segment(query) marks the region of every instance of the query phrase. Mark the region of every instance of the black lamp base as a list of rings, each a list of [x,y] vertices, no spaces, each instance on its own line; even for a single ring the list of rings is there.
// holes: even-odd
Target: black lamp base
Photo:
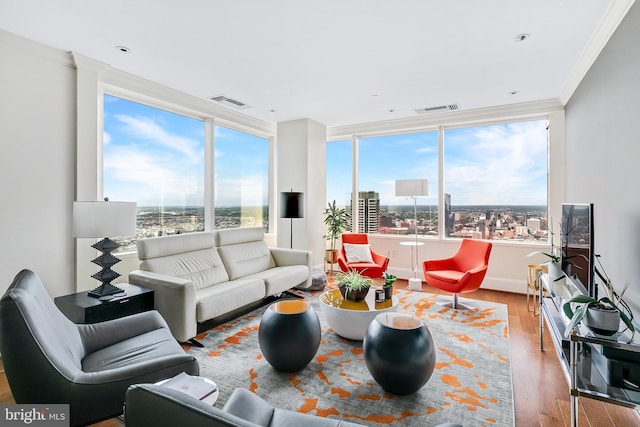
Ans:
[[[109,283],[101,285],[88,292],[88,296],[99,298],[116,294],[125,292],[124,290],[116,286]]]
[[[92,275],[94,279],[98,280],[103,284],[88,292],[88,296],[97,298],[108,297],[108,296],[124,292],[123,290],[110,283],[121,275],[110,268],[121,260],[114,256],[110,253],[121,245],[111,240],[112,239],[105,238],[91,246],[103,254],[91,261],[101,267],[100,271]]]

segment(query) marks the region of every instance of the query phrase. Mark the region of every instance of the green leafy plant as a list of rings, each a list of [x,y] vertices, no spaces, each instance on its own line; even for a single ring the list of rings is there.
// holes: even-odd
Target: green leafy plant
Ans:
[[[325,216],[324,223],[326,224],[327,232],[325,236],[326,240],[330,240],[330,247],[331,251],[335,251],[336,249],[335,245],[337,240],[348,227],[350,215],[344,208],[338,208],[334,199],[332,203],[328,203],[328,207],[324,211]]]
[[[397,276],[395,275],[389,274],[386,272],[384,272],[384,276],[385,282],[383,286],[384,288],[388,288],[392,287],[394,282],[397,280]]]
[[[336,277],[338,280],[338,286],[348,291],[358,291],[366,289],[373,285],[373,281],[369,278],[362,275],[356,270],[353,269],[346,272],[340,272],[336,273]]]

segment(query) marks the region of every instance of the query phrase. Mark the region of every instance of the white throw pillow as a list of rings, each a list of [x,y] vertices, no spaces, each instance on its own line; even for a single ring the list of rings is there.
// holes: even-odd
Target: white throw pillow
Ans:
[[[369,244],[350,244],[344,243],[344,247],[347,263],[364,262],[373,263]]]

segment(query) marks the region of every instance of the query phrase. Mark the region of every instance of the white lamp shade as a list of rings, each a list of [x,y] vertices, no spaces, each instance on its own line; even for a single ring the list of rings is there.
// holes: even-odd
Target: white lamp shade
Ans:
[[[424,179],[409,179],[405,180],[395,180],[395,196],[428,196],[428,180]]]
[[[72,236],[82,238],[91,238],[122,237],[131,236],[136,234],[137,209],[137,203],[133,202],[97,201],[79,201],[73,203],[73,223]]]

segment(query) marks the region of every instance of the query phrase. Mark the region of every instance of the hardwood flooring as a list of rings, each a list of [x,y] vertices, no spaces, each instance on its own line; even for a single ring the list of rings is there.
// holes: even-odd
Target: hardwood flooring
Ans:
[[[514,394],[515,422],[516,427],[562,427],[569,426],[569,393],[567,383],[548,333],[545,333],[545,352],[539,351],[539,318],[527,309],[526,295],[479,289],[468,297],[475,299],[498,302],[508,305],[512,374]],[[640,426],[640,416],[637,411],[605,403],[591,399],[581,398],[579,426],[602,427],[614,426],[619,427]],[[0,373],[0,404],[14,403],[4,372]],[[124,424],[116,418],[93,425],[100,427],[120,427]],[[440,292],[423,284],[423,291],[434,293]],[[407,282],[400,279],[395,286],[406,288]]]

